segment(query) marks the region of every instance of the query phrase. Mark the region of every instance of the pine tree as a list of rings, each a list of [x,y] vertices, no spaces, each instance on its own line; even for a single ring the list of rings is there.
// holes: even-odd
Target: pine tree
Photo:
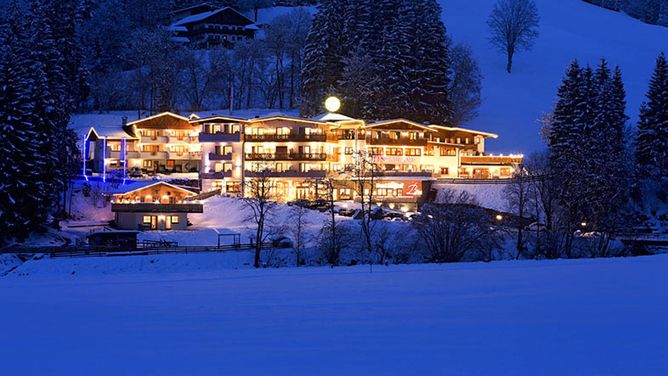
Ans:
[[[447,39],[444,26],[440,18],[441,10],[436,0],[375,0],[326,0],[321,3],[308,36],[302,73],[303,83],[303,95],[302,114],[311,116],[322,111],[322,102],[326,95],[335,94],[345,98],[342,111],[353,117],[375,118],[406,117],[419,121],[446,123],[451,119],[451,108],[448,96],[449,80],[449,63]],[[375,84],[359,88],[347,81],[348,77],[356,79],[360,61],[368,61],[372,63],[369,80]],[[363,98],[357,97],[360,93],[364,94]]]
[[[8,25],[2,30],[0,56],[0,243],[11,238],[24,240],[34,228],[32,224],[39,220],[40,211],[34,211],[42,204],[40,188],[36,182],[41,179],[41,166],[37,146],[37,127],[32,118],[35,77],[32,73],[33,64],[31,57],[30,33],[26,15],[21,10],[17,4],[13,2],[8,13]]]
[[[655,69],[649,84],[649,88],[646,101],[641,108],[636,139],[636,159],[637,173],[640,178],[652,178],[658,180],[668,179],[668,62],[664,53],[661,53],[657,59]]]

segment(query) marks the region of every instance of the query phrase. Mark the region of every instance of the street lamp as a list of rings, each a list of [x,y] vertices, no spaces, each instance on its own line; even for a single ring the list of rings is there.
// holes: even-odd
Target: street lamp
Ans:
[[[341,106],[341,102],[340,99],[334,96],[331,96],[326,99],[325,103],[325,107],[327,111],[331,113],[335,113],[339,110]]]

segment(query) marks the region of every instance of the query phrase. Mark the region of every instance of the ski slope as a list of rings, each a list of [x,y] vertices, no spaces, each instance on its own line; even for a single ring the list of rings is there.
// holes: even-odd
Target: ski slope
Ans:
[[[439,265],[376,266],[371,274],[368,267],[253,269],[246,265],[234,270],[231,265],[244,261],[213,254],[71,259],[44,259],[25,263],[0,280],[0,321],[2,374],[13,375],[457,375],[668,375],[668,299],[668,256],[586,260],[534,261]]]
[[[539,37],[532,51],[518,53],[515,57],[513,74],[505,73],[505,57],[489,45],[486,21],[496,0],[440,0],[443,10],[443,18],[449,34],[455,42],[463,42],[471,46],[479,62],[483,75],[482,104],[479,117],[470,123],[468,127],[499,133],[499,139],[490,141],[488,147],[489,151],[508,153],[514,152],[527,153],[540,149],[543,144],[539,133],[540,125],[537,121],[543,113],[551,111],[562,75],[571,60],[577,59],[582,63],[597,64],[601,57],[606,57],[612,66],[619,65],[622,69],[628,97],[628,112],[632,122],[636,122],[640,105],[643,100],[656,58],[661,50],[668,52],[668,28],[645,24],[624,14],[610,11],[588,4],[581,0],[535,0],[541,17]]]

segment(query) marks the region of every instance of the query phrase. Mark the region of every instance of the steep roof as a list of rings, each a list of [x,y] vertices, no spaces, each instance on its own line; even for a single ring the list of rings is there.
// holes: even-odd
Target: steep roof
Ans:
[[[150,129],[178,129],[193,130],[194,128],[190,123],[189,119],[180,115],[169,112],[162,113],[128,123],[128,126],[136,126],[137,128]]]
[[[177,190],[183,191],[193,196],[197,195],[189,190],[169,183],[164,181],[134,181],[136,182],[129,183],[107,191],[106,194],[111,195],[122,195],[131,193],[140,190],[152,187],[158,185],[164,185]]]
[[[433,132],[437,132],[436,130],[431,128],[428,126],[409,120],[399,118],[401,119],[396,119],[379,121],[372,123],[368,124],[363,128],[372,128],[382,126],[388,126],[394,124],[401,124],[406,125],[410,127],[415,127],[426,131]]]
[[[451,127],[433,124],[428,126],[434,129],[438,129],[450,131],[458,131],[462,132],[478,134],[487,137],[494,138],[498,138],[497,134],[481,131],[470,129],[458,127]]]
[[[254,23],[254,22],[233,8],[228,7],[218,9],[193,15],[186,17],[172,24],[172,27],[177,26],[185,26],[190,24],[199,23],[209,19],[215,16],[219,22],[230,25],[246,26]]]

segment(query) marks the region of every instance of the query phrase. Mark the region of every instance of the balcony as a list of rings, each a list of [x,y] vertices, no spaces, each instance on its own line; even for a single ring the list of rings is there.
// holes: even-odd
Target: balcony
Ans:
[[[402,138],[394,139],[389,137],[373,138],[366,138],[366,143],[369,145],[386,145],[409,146],[426,146],[428,141],[428,140],[424,138],[412,139],[406,138]]]
[[[173,160],[186,160],[201,159],[201,153],[197,152],[169,152],[167,158]]]
[[[168,155],[169,153],[162,151],[144,151],[140,152],[140,157],[143,159],[168,159]]]
[[[168,143],[169,139],[169,137],[165,136],[142,136],[141,139],[141,143],[144,144],[164,144]]]
[[[327,160],[327,154],[323,153],[295,153],[292,152],[288,153],[246,153],[246,160],[251,161],[323,161]]]
[[[241,137],[240,133],[229,134],[227,133],[222,133],[199,133],[199,142],[241,142]]]
[[[428,178],[432,177],[434,173],[429,171],[402,171],[386,170],[384,171],[378,171],[376,176],[385,177],[414,177],[418,178],[420,177],[424,178]]]
[[[229,171],[212,172],[208,173],[200,173],[200,178],[202,179],[217,180],[221,180],[227,178],[231,178],[232,176],[232,172],[231,170]]]
[[[522,163],[523,157],[521,156],[497,156],[484,155],[480,156],[461,156],[461,165],[507,165],[518,164]]]
[[[168,142],[172,144],[186,144],[195,143],[198,141],[197,137],[183,136],[169,136],[168,138]]]
[[[286,171],[245,171],[245,178],[258,178],[262,177],[279,178],[325,178],[327,174],[327,171],[319,170],[301,171],[297,171],[290,170]]]
[[[323,142],[327,141],[327,136],[324,134],[267,134],[261,135],[245,134],[245,142]]]
[[[203,213],[203,204],[171,204],[149,203],[133,203],[131,204],[112,204],[112,212],[148,213]]]
[[[224,154],[213,153],[209,153],[209,160],[212,161],[231,161],[232,159],[232,153]]]

